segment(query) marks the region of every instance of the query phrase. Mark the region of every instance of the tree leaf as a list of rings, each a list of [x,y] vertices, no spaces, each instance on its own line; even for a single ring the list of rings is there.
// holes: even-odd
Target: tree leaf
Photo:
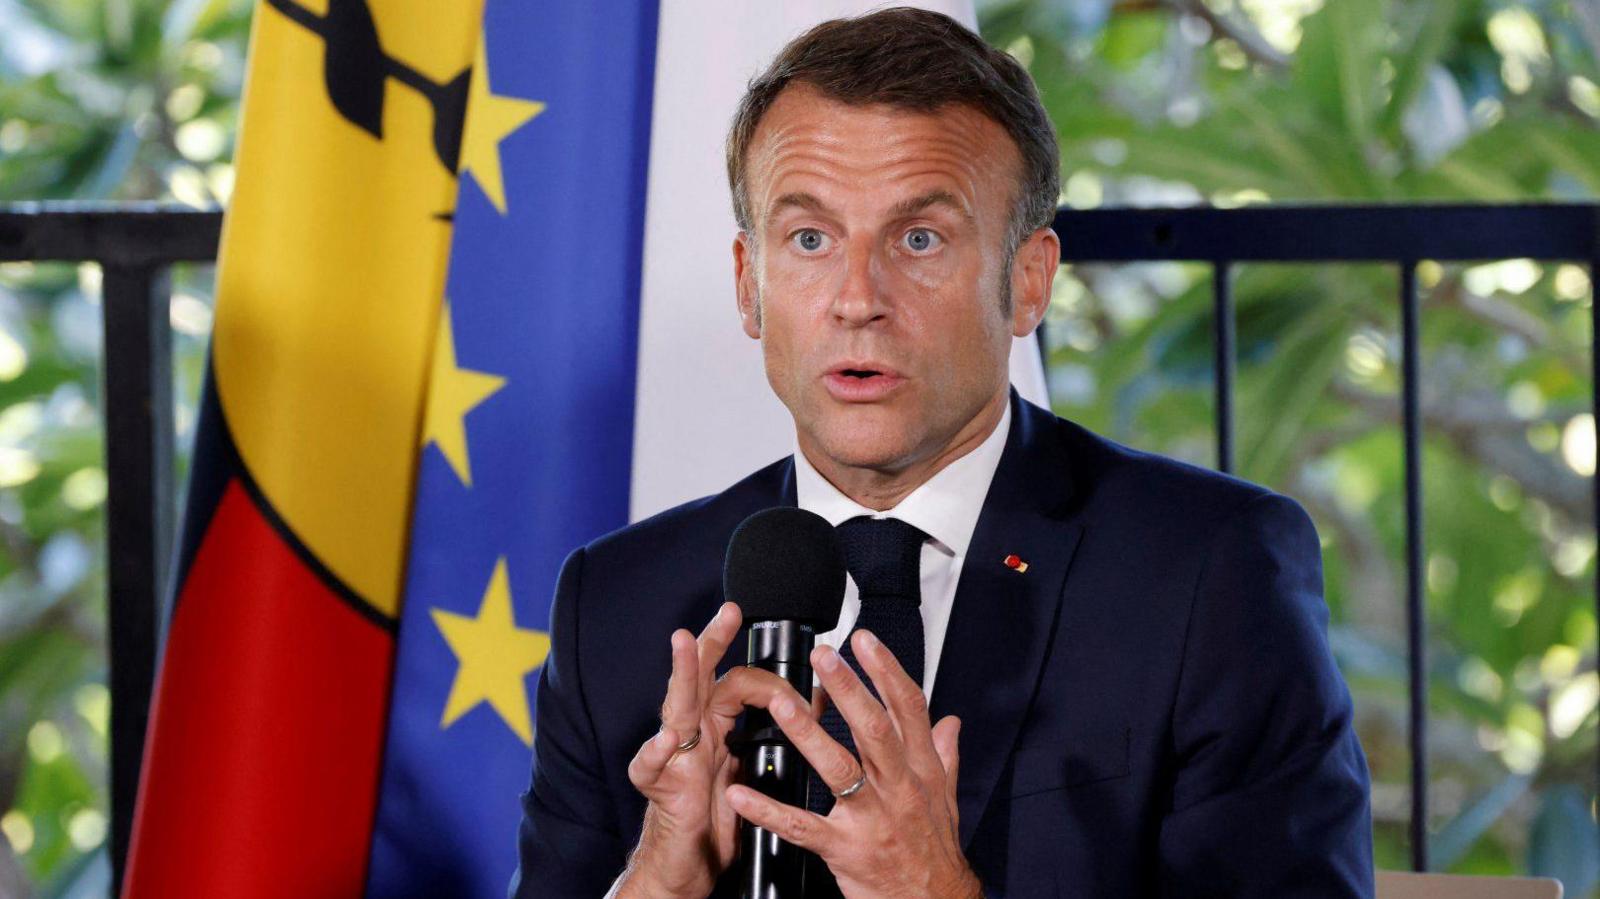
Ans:
[[[1380,130],[1392,140],[1399,141],[1402,120],[1426,82],[1427,74],[1437,63],[1449,44],[1458,11],[1458,0],[1436,0],[1403,8],[1416,16],[1417,22],[1411,33],[1400,40],[1399,49],[1392,57],[1396,72],[1389,99],[1384,107],[1379,125]]]
[[[1302,22],[1303,36],[1294,59],[1294,74],[1303,92],[1312,99],[1329,123],[1336,123],[1352,138],[1363,144],[1371,136],[1379,107],[1377,80],[1386,20],[1381,0],[1337,0],[1326,3]]]

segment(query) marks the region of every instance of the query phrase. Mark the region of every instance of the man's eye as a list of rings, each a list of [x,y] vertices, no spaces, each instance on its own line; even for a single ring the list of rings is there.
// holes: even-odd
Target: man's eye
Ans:
[[[816,229],[804,229],[795,233],[791,239],[803,252],[815,252],[821,248],[824,242],[824,235]]]
[[[923,253],[935,248],[939,245],[941,238],[929,229],[917,228],[907,232],[904,238],[905,245],[914,252]]]

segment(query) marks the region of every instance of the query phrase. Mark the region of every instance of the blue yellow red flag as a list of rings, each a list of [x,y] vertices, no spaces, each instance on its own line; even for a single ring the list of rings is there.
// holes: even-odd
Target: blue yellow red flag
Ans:
[[[438,317],[455,195],[459,136],[481,8],[476,2],[421,4],[399,0],[265,0],[256,6],[236,158],[237,184],[224,224],[218,268],[215,327],[188,491],[173,616],[156,687],[123,894],[132,897],[349,896],[363,890],[384,739],[426,367]]]

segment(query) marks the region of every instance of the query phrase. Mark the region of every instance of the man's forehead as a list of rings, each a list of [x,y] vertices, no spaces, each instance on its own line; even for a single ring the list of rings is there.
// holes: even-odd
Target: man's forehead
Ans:
[[[967,104],[948,104],[926,112],[881,104],[850,104],[828,97],[807,84],[786,87],[762,119],[749,146],[747,159],[753,194],[764,195],[770,211],[781,205],[811,208],[818,205],[814,192],[806,188],[811,176],[871,176],[874,188],[886,179],[905,182],[894,202],[929,205],[951,201],[970,214],[970,195],[982,182],[1010,184],[1021,163],[1020,154],[1002,125]]]
[[[763,143],[795,134],[836,134],[842,131],[881,130],[885,136],[913,135],[935,139],[942,135],[956,140],[979,137],[989,142],[997,138],[1012,143],[1002,125],[979,109],[967,103],[950,102],[925,110],[886,102],[852,103],[828,95],[810,84],[798,83],[784,87],[761,119],[751,141],[752,151]]]

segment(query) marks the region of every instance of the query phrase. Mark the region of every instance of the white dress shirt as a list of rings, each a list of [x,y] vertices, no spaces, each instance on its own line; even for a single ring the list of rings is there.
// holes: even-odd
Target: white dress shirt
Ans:
[[[1003,451],[1012,414],[1008,402],[1002,417],[988,437],[973,450],[951,462],[889,510],[878,512],[857,504],[823,477],[797,446],[795,453],[797,506],[820,515],[833,526],[859,516],[897,519],[916,527],[931,537],[922,546],[920,561],[921,614],[925,638],[924,694],[930,697],[948,626],[959,577],[986,496]],[[839,648],[852,630],[860,610],[859,590],[848,576],[843,604],[836,628],[817,636],[817,643]]]

